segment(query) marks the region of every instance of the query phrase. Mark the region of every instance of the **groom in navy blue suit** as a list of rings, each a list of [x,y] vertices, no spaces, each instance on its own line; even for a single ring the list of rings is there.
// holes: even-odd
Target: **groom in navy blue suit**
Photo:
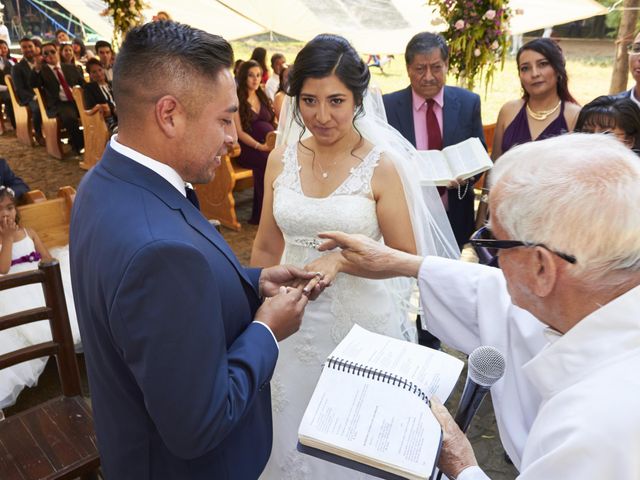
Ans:
[[[407,45],[404,56],[411,85],[406,88],[383,96],[388,122],[419,150],[439,149],[459,143],[472,137],[477,137],[485,144],[481,115],[480,96],[465,89],[445,85],[449,58],[449,50],[444,38],[437,34],[425,32],[414,35]],[[474,194],[472,184],[473,178],[469,184],[454,185],[440,192],[453,231],[460,249],[469,239],[475,227],[474,210]],[[434,348],[439,348],[440,343],[438,339],[418,325],[419,343]]]
[[[231,47],[223,38],[172,22],[157,22],[131,29],[119,53],[114,70],[114,90],[119,112],[119,135],[112,139],[100,163],[84,177],[75,200],[70,233],[71,271],[76,306],[86,358],[99,449],[105,478],[118,480],[229,479],[257,479],[270,455],[272,437],[269,381],[278,355],[278,341],[297,331],[307,299],[302,287],[314,275],[292,267],[281,266],[263,270],[243,268],[221,236],[186,198],[185,184],[210,182],[227,146],[237,139],[232,115],[239,108],[233,79],[228,70],[234,61]]]

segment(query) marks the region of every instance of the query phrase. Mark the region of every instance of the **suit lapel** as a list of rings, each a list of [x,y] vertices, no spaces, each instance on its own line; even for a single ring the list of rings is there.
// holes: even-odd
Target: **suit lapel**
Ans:
[[[401,133],[415,148],[416,142],[413,115],[413,110],[412,91],[410,86],[402,91],[397,111],[398,118],[401,129]]]
[[[454,90],[445,86],[444,91],[443,125],[443,146],[445,147],[455,143],[455,132],[459,122],[460,102],[456,95]]]
[[[240,276],[250,287],[257,297],[259,294],[235,255],[220,234],[188,200],[184,197],[168,182],[159,175],[107,146],[100,164],[111,173],[125,181],[136,185],[149,191],[158,197],[170,208],[174,210],[180,210],[186,222],[204,237],[228,259]]]

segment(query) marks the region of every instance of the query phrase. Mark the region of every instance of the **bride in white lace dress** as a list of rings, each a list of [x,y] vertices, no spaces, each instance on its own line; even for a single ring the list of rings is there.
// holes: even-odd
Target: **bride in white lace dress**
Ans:
[[[431,213],[406,203],[408,175],[401,175],[393,158],[386,150],[363,137],[354,120],[363,116],[363,99],[369,83],[368,69],[350,44],[340,36],[320,35],[307,44],[299,53],[289,77],[289,95],[295,98],[294,116],[312,133],[309,137],[278,148],[270,155],[266,173],[263,211],[252,253],[251,265],[266,267],[281,263],[290,263],[323,273],[323,282],[331,285],[315,302],[309,303],[299,332],[280,343],[279,359],[271,382],[274,428],[272,456],[261,478],[266,480],[343,479],[366,478],[366,475],[296,452],[297,432],[301,418],[320,374],[322,363],[355,323],[375,332],[412,341],[414,329],[409,328],[405,306],[412,287],[407,280],[372,280],[354,276],[352,271],[346,270],[339,252],[321,254],[317,249],[319,232],[333,230],[364,234],[400,250],[425,253],[424,245],[435,245],[434,235],[416,234],[413,227],[419,215],[427,216]],[[429,252],[456,254],[455,242],[434,189],[432,206],[441,223],[443,247]],[[437,223],[422,220],[421,226],[433,226]],[[428,235],[432,243],[423,241]]]

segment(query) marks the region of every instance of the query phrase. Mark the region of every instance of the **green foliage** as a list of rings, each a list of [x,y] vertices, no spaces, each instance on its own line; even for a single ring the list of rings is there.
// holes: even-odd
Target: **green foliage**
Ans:
[[[429,4],[437,7],[438,12],[449,28],[442,34],[447,41],[450,49],[450,70],[460,84],[473,91],[476,84],[484,81],[487,90],[498,68],[503,69],[509,45],[509,37],[507,30],[511,12],[508,6],[508,0],[429,0]]]
[[[133,27],[144,23],[143,10],[149,6],[144,0],[104,0],[107,6],[101,13],[102,16],[107,16],[113,19],[114,28],[112,45],[116,48],[122,41],[127,32]]]

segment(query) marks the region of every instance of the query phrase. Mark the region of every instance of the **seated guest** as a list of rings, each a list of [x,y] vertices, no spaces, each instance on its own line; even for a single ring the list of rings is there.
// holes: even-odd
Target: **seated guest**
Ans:
[[[262,70],[259,63],[254,60],[249,60],[241,65],[237,78],[238,86],[237,92],[239,103],[238,111],[234,115],[234,120],[241,149],[241,153],[237,160],[239,165],[252,169],[254,181],[254,191],[252,212],[249,224],[258,224],[260,219],[264,188],[264,178],[268,156],[272,148],[265,143],[267,133],[275,130],[276,122],[272,104],[260,86],[262,75]]]
[[[117,117],[111,82],[107,81],[102,65],[98,59],[92,58],[87,63],[86,67],[90,77],[91,81],[84,86],[84,96],[85,108],[88,110],[100,110],[105,119],[109,129],[113,134],[117,129]]]
[[[269,79],[269,75],[266,63],[266,49],[262,47],[255,47],[249,60],[253,60],[258,63],[262,70],[261,83],[262,86],[265,86],[268,79]]]
[[[0,158],[0,187],[10,188],[14,192],[16,200],[20,201],[25,193],[29,191],[28,185],[12,171],[8,163],[4,158]]]
[[[286,97],[289,83],[288,80],[289,71],[289,67],[285,66],[280,72],[279,77],[279,83],[277,92],[276,92],[273,104],[276,115],[276,119],[280,122],[280,116],[283,104]]]
[[[271,58],[271,66],[273,71],[273,75],[266,81],[265,88],[265,92],[268,98],[273,101],[278,90],[280,82],[280,73],[286,66],[286,59],[284,55],[280,53],[275,53]]]
[[[640,154],[640,107],[629,98],[613,96],[600,96],[590,102],[583,107],[576,123],[576,131],[588,133],[612,133],[621,141],[635,152]]]
[[[106,77],[109,82],[113,81],[113,71],[112,69],[114,61],[114,57],[112,48],[110,43],[102,40],[96,42],[95,47],[96,52],[99,58],[104,70]]]
[[[84,73],[82,65],[76,61],[76,60],[72,45],[69,43],[65,43],[60,45],[59,50],[60,59],[60,63],[74,66],[83,77]]]
[[[2,115],[1,109],[4,104],[4,110],[10,120],[10,122],[14,129],[16,127],[10,95],[7,86],[6,87],[5,75],[11,75],[12,69],[16,62],[10,55],[9,47],[6,41],[0,38],[0,115]]]
[[[30,81],[32,70],[35,68],[36,60],[39,62],[39,56],[34,40],[25,37],[20,40],[20,46],[22,54],[22,58],[12,69],[11,75],[15,87],[18,103],[23,106],[28,106],[31,112],[31,116],[35,133],[36,141],[41,145],[45,144],[41,129],[42,121],[38,106]]]
[[[563,53],[555,41],[548,38],[539,38],[526,43],[520,48],[516,58],[520,80],[524,93],[521,99],[509,101],[501,108],[497,120],[493,143],[492,158],[496,160],[513,146],[562,134],[573,130],[580,108],[568,89],[568,80]]]
[[[616,97],[624,98],[628,98],[640,107],[640,31],[635,37],[633,43],[629,45],[627,50],[628,54],[628,60],[629,72],[632,76],[635,82],[634,86],[627,90],[616,95]]]
[[[54,33],[55,39],[54,43],[56,43],[59,45],[70,42],[70,40],[69,36],[65,30],[59,29]]]
[[[88,60],[94,57],[94,53],[86,49],[84,42],[79,37],[75,37],[72,41],[72,46],[76,62],[84,66]]]
[[[506,358],[505,377],[492,387],[491,394],[503,445],[520,473],[519,480],[640,479],[640,462],[636,459],[640,448],[640,411],[637,407],[637,393],[640,389],[640,331],[637,313],[640,306],[640,221],[637,209],[640,202],[640,164],[636,156],[612,137],[572,134],[516,147],[501,158],[492,171],[493,188],[490,195],[491,231],[496,239],[476,243],[474,248],[488,248],[499,257],[501,269],[437,257],[421,258],[391,249],[368,238],[337,233],[322,236],[335,239],[343,254],[363,275],[378,278],[407,275],[417,277],[430,328],[446,343],[467,354],[480,345],[494,345]],[[488,478],[478,469],[470,444],[444,408],[432,400],[432,408],[444,428],[440,467],[449,478],[472,480]]]
[[[57,46],[53,43],[44,43],[42,49],[44,63],[36,62],[34,69],[31,74],[31,86],[42,90],[47,114],[49,118],[58,117],[68,133],[71,145],[77,154],[81,153],[84,146],[83,136],[80,128],[79,114],[73,98],[71,88],[76,85],[81,86],[85,83],[83,77],[75,66],[60,63]]]

